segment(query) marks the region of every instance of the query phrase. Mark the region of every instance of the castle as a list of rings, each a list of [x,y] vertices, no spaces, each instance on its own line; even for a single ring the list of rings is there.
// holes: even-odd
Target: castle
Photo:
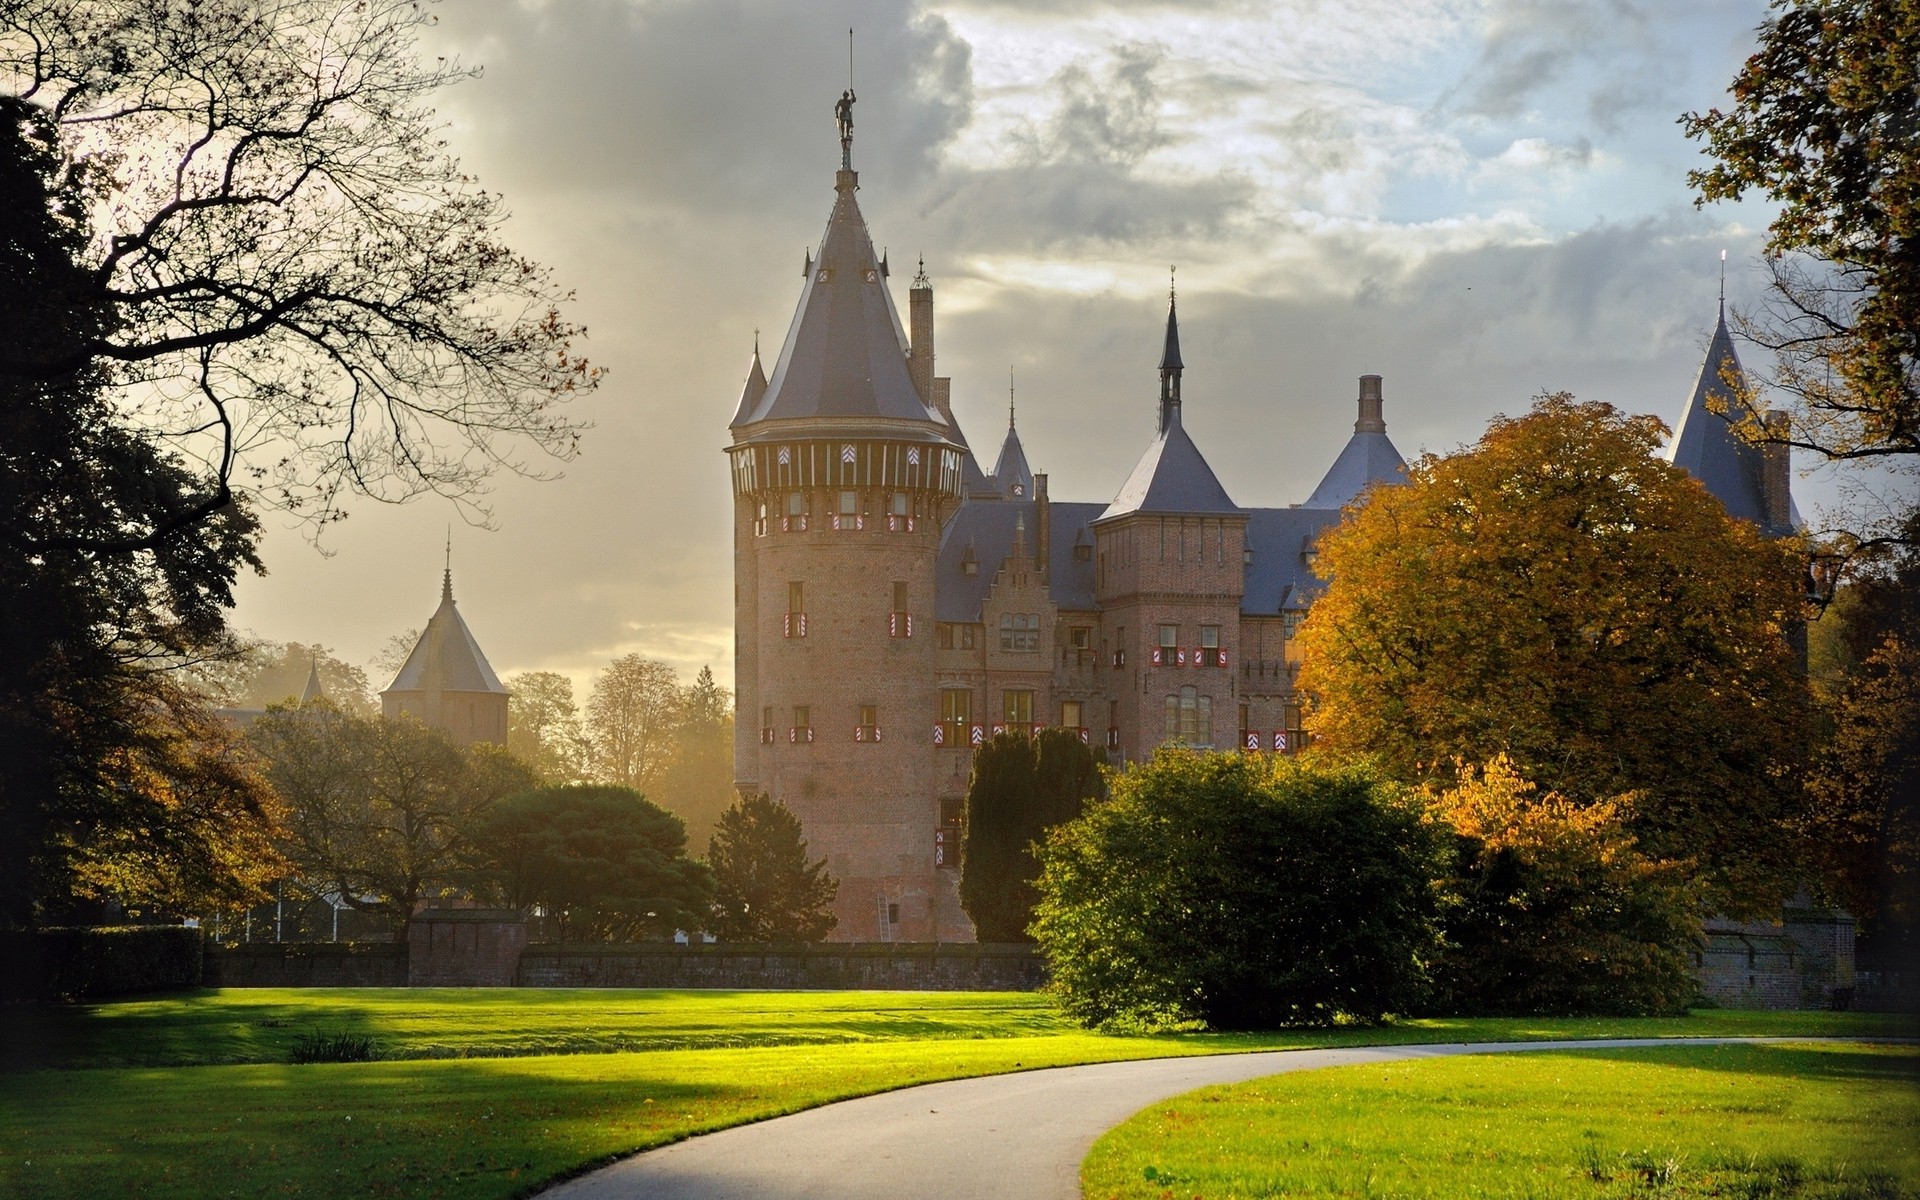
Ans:
[[[857,201],[849,112],[841,112],[842,157],[829,221],[770,377],[756,345],[726,446],[734,496],[737,788],[773,794],[800,815],[811,848],[840,880],[836,940],[971,940],[955,887],[959,823],[974,748],[998,732],[1064,726],[1117,761],[1142,760],[1164,744],[1291,753],[1303,743],[1295,633],[1322,584],[1313,571],[1316,539],[1365,488],[1399,480],[1405,464],[1386,433],[1380,376],[1361,376],[1354,434],[1304,503],[1280,509],[1241,508],[1183,427],[1178,309],[1171,293],[1159,370],[1158,429],[1121,489],[1107,504],[1054,500],[1047,476],[1031,472],[1012,417],[991,473],[986,473],[952,413],[950,379],[935,374],[934,293],[923,267],[912,283],[904,329]],[[1793,528],[1785,455],[1745,445],[1726,425],[1724,367],[1735,359],[1723,316],[1669,453],[1740,516],[1778,534]]]

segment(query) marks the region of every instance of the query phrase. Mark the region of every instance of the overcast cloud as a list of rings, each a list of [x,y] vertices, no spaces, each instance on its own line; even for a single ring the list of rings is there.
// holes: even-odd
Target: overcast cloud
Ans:
[[[244,585],[238,622],[267,637],[321,642],[364,662],[392,632],[422,624],[437,598],[440,540],[453,520],[456,594],[500,673],[553,668],[578,678],[628,651],[731,677],[729,498],[721,446],[757,328],[772,351],[798,297],[802,254],[819,243],[838,161],[831,107],[846,79],[846,27],[855,26],[856,156],[864,213],[894,265],[897,301],[921,254],[938,290],[940,371],[953,375],[958,416],[989,462],[1004,428],[1007,367],[1018,367],[1020,426],[1029,457],[1060,499],[1109,499],[1150,436],[1168,264],[1179,263],[1188,424],[1237,502],[1270,506],[1304,499],[1350,432],[1357,375],[1383,373],[1390,433],[1406,455],[1471,442],[1494,413],[1523,411],[1534,392],[1563,389],[1675,420],[1713,321],[1719,248],[1728,248],[1735,302],[1759,287],[1752,256],[1769,213],[1753,206],[1694,211],[1683,173],[1701,160],[1674,123],[1678,113],[1719,103],[1765,12],[1761,0],[1485,0],[1311,0],[1185,4],[1083,0],[912,4],[825,0],[443,0],[433,48],[486,68],[442,100],[457,152],[515,211],[509,235],[576,290],[592,357],[612,374],[583,411],[597,426],[560,482],[504,481],[493,499],[496,529],[467,528],[446,505],[361,506],[318,555],[295,531],[274,530],[266,547],[271,576]]]

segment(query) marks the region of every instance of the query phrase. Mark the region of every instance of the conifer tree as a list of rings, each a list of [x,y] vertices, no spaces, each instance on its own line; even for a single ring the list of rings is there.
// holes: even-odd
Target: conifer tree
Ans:
[[[1072,730],[1046,729],[1035,737],[1001,733],[977,752],[965,807],[960,898],[982,942],[1031,942],[1027,929],[1038,897],[1034,884],[1040,869],[1032,851],[1052,827],[1078,817],[1087,802],[1101,793],[1101,779],[1094,755]]]
[[[708,860],[715,883],[713,933],[724,942],[819,942],[838,924],[831,908],[839,882],[825,870],[825,859],[809,862],[799,818],[783,804],[763,793],[744,796],[719,817],[718,829],[710,842]]]

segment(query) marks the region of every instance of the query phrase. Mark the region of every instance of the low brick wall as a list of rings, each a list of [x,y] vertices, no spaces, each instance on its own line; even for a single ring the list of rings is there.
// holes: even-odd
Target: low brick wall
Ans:
[[[1748,1009],[1827,1009],[1852,1007],[1855,998],[1854,921],[1844,913],[1789,907],[1780,922],[1738,922],[1712,917],[1704,923],[1706,946],[1696,965],[1703,995],[1721,1006]]]
[[[524,920],[517,910],[473,909],[427,909],[414,914],[408,926],[409,954],[407,984],[416,987],[506,987],[515,985],[516,967],[528,942]]]
[[[832,944],[788,947],[643,944],[531,945],[522,953],[516,982],[522,986],[730,989],[975,990],[1032,991],[1045,983],[1044,961],[1034,947],[1023,945],[904,943],[871,944]]]
[[[203,960],[203,984],[212,987],[405,987],[408,982],[408,947],[401,943],[253,943],[229,946],[208,946]]]

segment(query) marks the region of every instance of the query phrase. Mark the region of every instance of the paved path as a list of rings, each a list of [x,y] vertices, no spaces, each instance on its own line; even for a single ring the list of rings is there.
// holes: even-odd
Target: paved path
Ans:
[[[1700,1045],[1808,1039],[1692,1038],[1430,1045],[1270,1052],[1096,1064],[935,1083],[842,1102],[691,1139],[629,1158],[541,1193],[540,1200],[975,1200],[1078,1200],[1078,1166],[1099,1135],[1150,1104],[1200,1087],[1313,1068],[1481,1053]]]

